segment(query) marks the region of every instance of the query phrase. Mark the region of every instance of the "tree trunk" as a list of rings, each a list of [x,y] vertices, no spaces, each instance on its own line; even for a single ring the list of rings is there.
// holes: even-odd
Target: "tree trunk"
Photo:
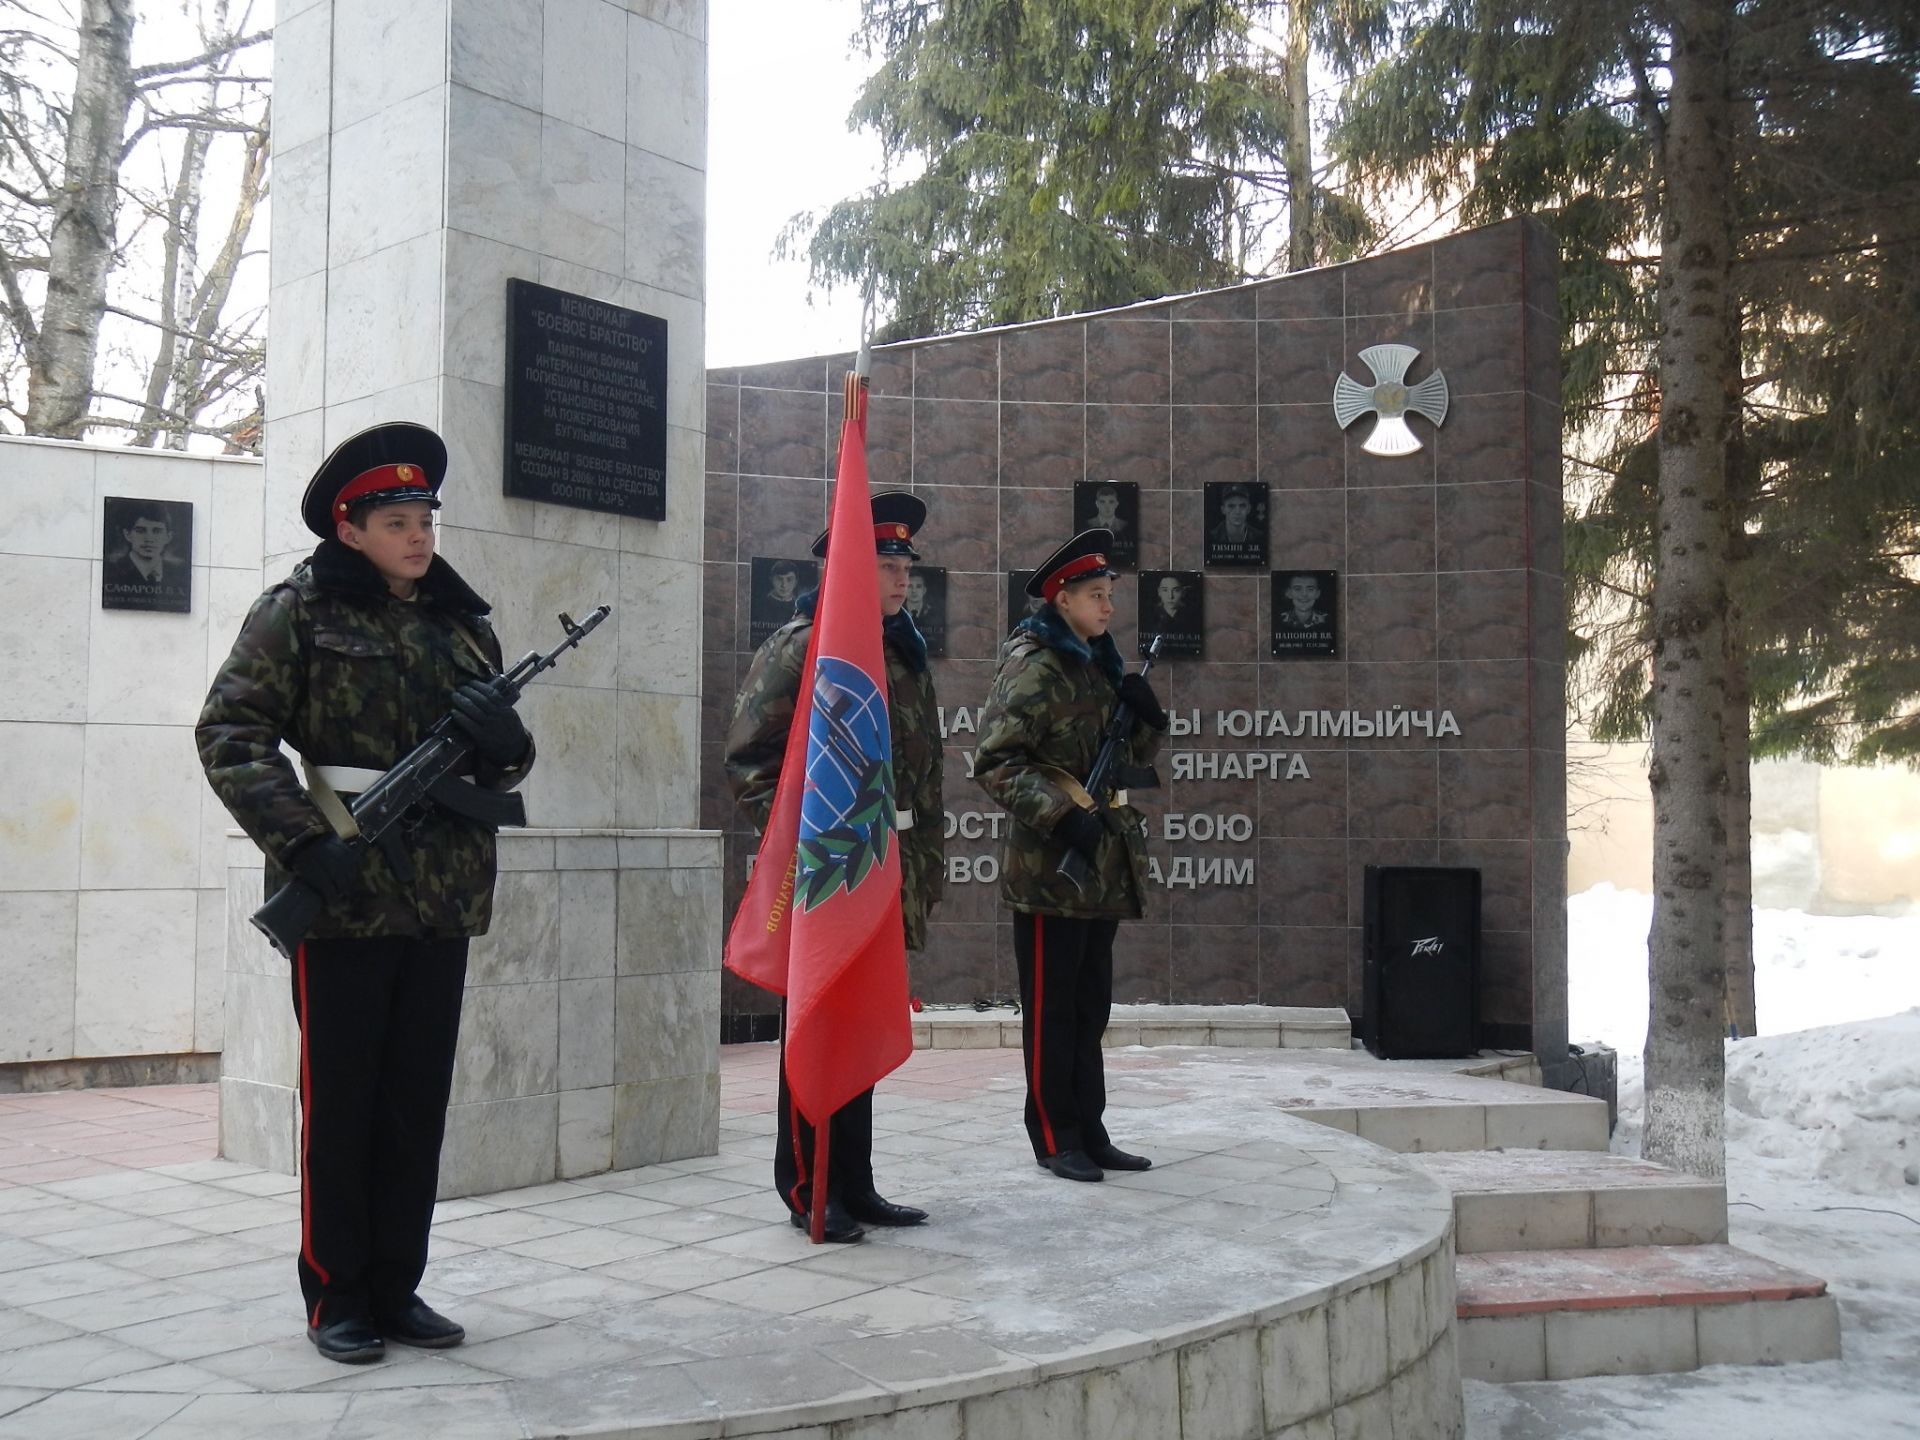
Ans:
[[[29,375],[26,433],[63,438],[82,438],[90,408],[107,277],[114,253],[121,148],[132,98],[131,43],[135,19],[133,0],[81,0],[75,90],[67,133],[63,183],[55,198],[44,315]]]
[[[1743,654],[1735,653],[1730,659],[1725,724],[1728,782],[1726,801],[1727,855],[1727,881],[1724,894],[1723,945],[1726,991],[1726,1023],[1732,1034],[1748,1038],[1757,1032],[1753,942],[1751,815],[1751,728],[1750,697]],[[1738,625],[1738,614],[1730,614],[1729,625]]]
[[[1752,708],[1749,637],[1741,596],[1746,595],[1751,554],[1747,525],[1760,483],[1744,445],[1744,383],[1741,338],[1745,312],[1739,304],[1728,305],[1725,320],[1728,336],[1722,385],[1731,418],[1726,467],[1728,501],[1726,516],[1728,574],[1733,578],[1727,609],[1728,685],[1724,723],[1729,781],[1727,795],[1728,872],[1723,911],[1723,959],[1726,981],[1724,1022],[1730,1035],[1751,1037],[1758,1032],[1753,946],[1752,803]]]
[[[1679,0],[1671,6],[1671,84],[1662,150],[1665,203],[1659,283],[1661,396],[1656,574],[1653,599],[1653,751],[1649,777],[1654,805],[1654,913],[1649,937],[1650,1015],[1645,1055],[1646,1157],[1704,1176],[1724,1175],[1724,909],[1727,874],[1725,709],[1727,702],[1727,446],[1733,419],[1724,386],[1730,337],[1732,173],[1729,146],[1731,0]]]
[[[1315,187],[1313,178],[1310,85],[1309,0],[1289,0],[1285,71],[1288,133],[1284,154],[1289,202],[1288,271],[1294,272],[1310,268],[1314,261],[1314,209]]]
[[[197,240],[201,182],[211,138],[207,132],[187,130],[184,137],[179,173],[168,203],[162,240],[163,259],[156,350],[149,372],[142,414],[129,439],[131,446],[151,447],[166,425],[166,399],[176,377],[176,359],[183,316],[189,314]]]

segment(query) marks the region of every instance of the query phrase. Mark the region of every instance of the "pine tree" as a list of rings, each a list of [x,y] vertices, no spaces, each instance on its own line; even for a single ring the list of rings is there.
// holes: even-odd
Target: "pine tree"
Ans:
[[[1726,441],[1729,662],[1724,695],[1729,859],[1725,940],[1729,1014],[1743,1034],[1753,1030],[1746,756],[1787,754],[1855,760],[1920,757],[1920,599],[1912,567],[1920,483],[1920,266],[1920,24],[1910,6],[1884,0],[1844,7],[1801,0],[1754,0],[1731,18],[1728,138],[1736,180],[1732,271],[1739,366],[1725,377],[1740,414]],[[1527,211],[1544,217],[1561,238],[1571,485],[1567,562],[1576,673],[1600,693],[1591,718],[1596,739],[1641,739],[1649,725],[1661,405],[1655,281],[1671,192],[1659,149],[1669,115],[1670,15],[1621,4],[1454,0],[1415,7],[1392,58],[1351,87],[1334,143],[1348,165],[1381,164],[1388,179],[1418,179],[1436,196],[1460,196],[1470,223]]]
[[[783,244],[807,252],[817,282],[875,285],[890,339],[1030,320],[1233,283],[1271,266],[1350,254],[1371,232],[1365,216],[1314,178],[1306,72],[1310,34],[1378,36],[1387,0],[1346,0],[1293,12],[1270,0],[865,0],[863,38],[882,58],[851,118],[879,132],[891,169],[924,166],[912,177],[794,219]],[[1285,205],[1291,212],[1284,242],[1265,236]]]

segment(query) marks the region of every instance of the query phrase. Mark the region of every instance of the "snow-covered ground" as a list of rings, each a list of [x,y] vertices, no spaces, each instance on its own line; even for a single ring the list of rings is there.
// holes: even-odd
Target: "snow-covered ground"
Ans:
[[[1795,910],[1756,912],[1756,1001],[1761,1034],[1728,1044],[1728,1186],[1732,1243],[1827,1279],[1842,1305],[1842,1361],[1771,1369],[1716,1367],[1688,1375],[1467,1388],[1470,1440],[1618,1440],[1867,1440],[1920,1436],[1920,918],[1813,917]],[[1621,1119],[1613,1149],[1638,1154],[1646,1016],[1649,897],[1602,885],[1570,901],[1570,1031],[1576,1042],[1600,1041],[1619,1051]]]

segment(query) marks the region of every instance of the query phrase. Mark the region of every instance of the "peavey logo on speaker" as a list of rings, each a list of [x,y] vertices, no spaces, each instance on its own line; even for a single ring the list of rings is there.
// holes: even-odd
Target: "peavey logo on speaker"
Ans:
[[[1439,955],[1444,948],[1444,943],[1438,934],[1420,939],[1412,940],[1410,954],[1415,957],[1423,955]]]

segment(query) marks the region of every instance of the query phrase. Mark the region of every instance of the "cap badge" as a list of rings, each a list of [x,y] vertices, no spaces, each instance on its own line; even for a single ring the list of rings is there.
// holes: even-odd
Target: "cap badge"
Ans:
[[[407,464],[401,464],[396,467],[396,477],[399,481],[404,483],[413,481],[415,474],[414,468]]]
[[[1092,557],[1095,563],[1101,566],[1105,566],[1107,562],[1105,554],[1096,553]]]

